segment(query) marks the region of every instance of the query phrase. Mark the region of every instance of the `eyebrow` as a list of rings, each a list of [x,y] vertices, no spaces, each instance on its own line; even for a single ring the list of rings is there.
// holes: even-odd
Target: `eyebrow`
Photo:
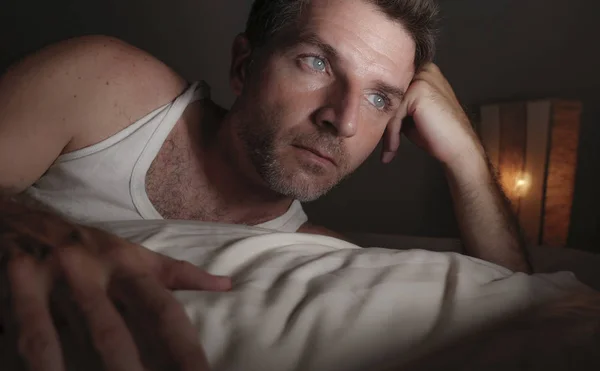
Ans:
[[[404,90],[400,88],[386,83],[380,80],[379,80],[375,82],[377,90],[380,90],[388,95],[390,95],[396,98],[401,101],[404,99],[405,94]]]
[[[306,44],[311,45],[319,49],[331,59],[339,60],[339,53],[333,46],[325,42],[314,33],[313,32],[301,34],[297,40],[296,44]],[[376,89],[381,91],[387,95],[394,97],[401,101],[405,95],[404,89],[391,85],[381,80],[377,80],[375,83]]]
[[[312,33],[307,33],[301,34],[299,38],[297,39],[297,43],[302,43],[311,45],[317,47],[329,57],[337,59],[339,58],[339,53],[334,47],[320,39],[317,34],[310,32]]]

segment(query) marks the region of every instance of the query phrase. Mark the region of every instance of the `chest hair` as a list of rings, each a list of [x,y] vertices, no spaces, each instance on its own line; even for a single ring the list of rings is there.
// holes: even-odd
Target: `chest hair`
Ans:
[[[146,191],[151,202],[164,219],[194,220],[216,222],[227,222],[227,208],[220,207],[204,182],[204,177],[198,162],[197,155],[187,143],[184,131],[176,127],[164,143],[157,156],[150,167],[146,176]]]

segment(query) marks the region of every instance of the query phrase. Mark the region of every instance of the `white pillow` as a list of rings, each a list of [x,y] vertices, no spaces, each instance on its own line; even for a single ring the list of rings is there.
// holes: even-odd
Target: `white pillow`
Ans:
[[[180,292],[175,295],[184,305],[198,332],[214,370],[366,370],[392,359],[413,358],[447,341],[515,312],[583,286],[569,273],[530,276],[514,273],[497,265],[458,254],[413,250],[366,249],[329,237],[292,233],[277,233],[249,227],[192,222],[162,221],[135,221],[104,224],[103,228],[168,256],[189,261],[213,273],[233,276],[234,290],[224,293],[200,292]]]

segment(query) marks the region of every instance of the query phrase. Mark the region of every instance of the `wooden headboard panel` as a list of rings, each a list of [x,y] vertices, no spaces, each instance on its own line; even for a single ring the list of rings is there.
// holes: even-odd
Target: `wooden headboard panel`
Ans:
[[[582,107],[581,102],[558,100],[543,100],[506,103],[486,105],[481,107],[481,118],[477,125],[477,129],[493,166],[497,170],[500,182],[510,200],[514,211],[518,216],[529,243],[553,246],[566,246],[568,236],[575,181],[580,122]]]

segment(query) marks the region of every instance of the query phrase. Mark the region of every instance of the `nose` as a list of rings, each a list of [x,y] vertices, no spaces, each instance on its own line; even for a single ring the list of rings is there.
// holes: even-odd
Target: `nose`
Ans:
[[[316,124],[323,128],[331,130],[338,136],[348,138],[356,135],[358,127],[358,123],[360,103],[360,95],[347,86],[340,87],[329,93],[326,100],[327,103],[316,112]]]

